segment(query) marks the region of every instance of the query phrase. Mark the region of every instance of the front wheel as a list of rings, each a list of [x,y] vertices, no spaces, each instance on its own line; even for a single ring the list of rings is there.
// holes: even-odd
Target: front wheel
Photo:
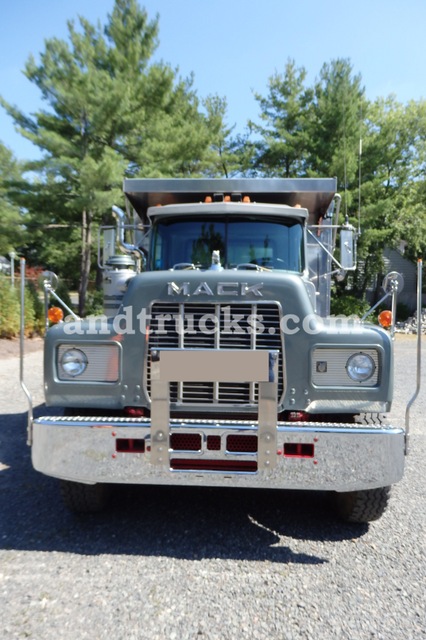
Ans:
[[[344,521],[354,523],[367,523],[379,519],[385,511],[389,502],[391,486],[372,489],[355,491],[335,494],[336,507],[339,515]]]
[[[105,484],[97,484],[91,485],[70,481],[60,480],[60,488],[63,501],[66,507],[74,513],[96,513],[102,511],[107,505],[109,497],[109,486]]]

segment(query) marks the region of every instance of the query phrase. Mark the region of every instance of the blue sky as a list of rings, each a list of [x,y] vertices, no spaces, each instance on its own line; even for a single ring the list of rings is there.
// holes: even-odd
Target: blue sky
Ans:
[[[426,98],[426,0],[357,0],[351,3],[340,0],[267,0],[252,2],[243,0],[140,0],[150,17],[160,14],[160,45],[154,57],[179,68],[182,77],[194,72],[194,87],[201,98],[213,93],[227,98],[228,104],[228,125],[235,125],[234,132],[243,132],[248,119],[257,120],[259,111],[253,92],[266,95],[268,78],[276,71],[282,72],[289,57],[308,70],[308,85],[318,76],[322,64],[338,57],[350,58],[355,73],[361,74],[368,98],[384,97],[393,92],[401,103]],[[26,113],[31,113],[42,107],[38,90],[21,74],[30,53],[37,57],[44,48],[45,39],[56,37],[67,39],[67,20],[82,15],[94,24],[99,20],[104,24],[114,0],[0,0],[0,95]],[[11,118],[0,108],[0,139],[20,159],[36,158],[39,152],[27,141],[15,132]]]

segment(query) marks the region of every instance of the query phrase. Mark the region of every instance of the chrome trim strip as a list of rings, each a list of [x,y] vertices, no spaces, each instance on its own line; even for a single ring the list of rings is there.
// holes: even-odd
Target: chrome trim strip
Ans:
[[[86,342],[78,341],[73,343],[72,342],[58,342],[55,346],[55,381],[59,383],[100,383],[117,384],[121,378],[121,362],[122,358],[121,349],[121,345],[115,341]],[[61,357],[68,349],[75,349],[83,351],[86,354],[88,362],[86,370],[80,376],[71,376],[64,371],[61,364]]]
[[[311,401],[306,407],[306,411],[310,413],[319,413],[323,412],[332,413],[347,413],[358,414],[362,412],[379,413],[388,413],[391,407],[391,403],[378,401],[365,400],[355,397],[349,400],[343,399],[319,399]]]
[[[381,368],[379,348],[375,348],[359,346],[347,346],[340,345],[328,347],[318,346],[311,351],[311,369],[312,383],[319,388],[344,388],[351,387],[355,389],[362,387],[372,388],[378,385],[380,378],[380,366]],[[367,354],[373,360],[375,368],[371,377],[365,381],[357,382],[350,378],[346,370],[346,363],[350,356],[361,352]],[[327,372],[321,373],[316,370],[316,363],[320,361],[327,363]]]

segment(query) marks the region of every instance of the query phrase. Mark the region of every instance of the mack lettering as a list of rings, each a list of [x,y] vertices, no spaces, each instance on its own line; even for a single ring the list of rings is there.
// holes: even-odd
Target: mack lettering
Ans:
[[[167,286],[168,295],[175,296],[175,295],[192,296],[204,295],[211,296],[228,296],[235,297],[240,296],[247,297],[251,296],[256,297],[263,297],[262,290],[264,283],[257,283],[250,285],[245,282],[217,282],[215,292],[207,282],[202,282],[197,285],[192,285],[192,291],[190,282],[177,283],[168,281]]]

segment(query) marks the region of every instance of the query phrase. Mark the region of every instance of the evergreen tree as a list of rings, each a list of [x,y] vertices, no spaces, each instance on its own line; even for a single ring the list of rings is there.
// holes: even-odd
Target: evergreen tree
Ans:
[[[314,86],[313,97],[307,120],[309,145],[308,171],[309,175],[324,176],[337,176],[339,189],[343,190],[352,186],[356,181],[358,174],[358,157],[359,141],[361,134],[361,125],[366,102],[360,74],[354,77],[351,62],[346,59],[336,59],[322,66],[319,78]]]
[[[21,171],[21,167],[14,157],[11,151],[0,142],[0,208],[1,212],[0,223],[0,255],[8,254],[11,250],[16,249],[22,245],[24,241],[24,230],[22,224],[23,220],[19,208],[14,202],[11,193],[13,183],[20,179]]]
[[[308,133],[307,120],[308,108],[312,100],[312,90],[305,88],[306,69],[296,67],[294,60],[289,60],[286,65],[284,73],[276,73],[269,78],[268,85],[269,92],[266,99],[259,94],[255,94],[256,99],[259,103],[261,110],[260,117],[262,124],[249,123],[252,132],[260,134],[261,138],[255,146],[254,168],[261,174],[269,176],[290,177],[304,174],[306,170],[306,157],[308,146]]]
[[[122,203],[121,185],[124,174],[155,177],[196,175],[204,172],[212,150],[212,144],[218,134],[208,117],[203,114],[190,80],[181,80],[170,66],[162,63],[149,64],[158,42],[158,17],[150,21],[145,10],[139,7],[136,0],[116,0],[105,27],[92,25],[82,17],[78,25],[68,22],[69,41],[55,39],[47,40],[38,64],[32,56],[25,66],[25,74],[40,90],[48,109],[28,117],[17,108],[1,101],[22,133],[43,151],[43,158],[27,167],[41,176],[36,186],[27,187],[24,196],[31,211],[39,211],[40,198],[45,201],[51,220],[58,224],[68,224],[71,229],[79,225],[81,229],[81,248],[79,312],[84,314],[92,257],[94,228],[102,222],[113,203]]]
[[[407,255],[413,259],[424,253],[426,246],[426,215],[424,211],[425,182],[424,175],[425,164],[424,141],[426,137],[426,101],[401,105],[393,95],[368,104],[364,125],[363,148],[361,170],[361,223],[362,233],[359,244],[359,256],[363,264],[363,269],[353,275],[353,286],[360,296],[378,273],[380,283],[383,272],[383,251],[385,247],[397,247],[403,240],[407,245]]]
[[[407,256],[415,257],[426,251],[426,236],[426,101],[412,102],[405,106],[398,103],[394,97],[382,98],[372,103],[366,100],[360,75],[354,75],[350,60],[338,59],[323,65],[318,78],[312,88],[305,86],[305,69],[297,69],[293,61],[289,61],[283,74],[277,73],[269,79],[267,98],[256,96],[261,108],[261,125],[249,123],[252,131],[260,136],[253,144],[255,151],[251,158],[252,172],[266,175],[296,177],[300,176],[337,177],[339,189],[343,196],[342,214],[348,215],[354,226],[358,227],[358,211],[360,206],[361,230],[357,253],[362,268],[349,275],[344,283],[336,286],[342,295],[351,286],[357,296],[362,297],[377,275],[383,273],[383,251],[385,247],[396,246],[404,239],[407,243]]]

